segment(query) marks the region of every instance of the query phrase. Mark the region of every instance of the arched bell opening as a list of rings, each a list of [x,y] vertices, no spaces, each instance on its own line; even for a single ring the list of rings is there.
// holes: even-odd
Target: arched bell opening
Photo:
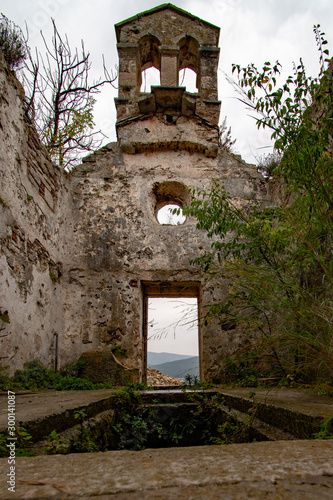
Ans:
[[[140,92],[150,92],[151,85],[160,85],[160,59],[159,50],[160,42],[154,35],[146,35],[140,39],[138,44],[140,64],[140,71],[138,79],[138,87],[140,88]]]
[[[200,87],[199,62],[199,50],[200,46],[197,40],[190,36],[185,36],[178,42],[179,50],[179,86],[185,86],[187,91],[193,93],[199,91]]]

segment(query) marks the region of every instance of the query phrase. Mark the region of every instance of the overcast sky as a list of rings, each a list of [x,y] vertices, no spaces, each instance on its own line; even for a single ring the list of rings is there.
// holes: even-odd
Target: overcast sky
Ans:
[[[175,0],[173,4],[221,28],[220,38],[219,97],[222,101],[221,120],[226,116],[236,142],[235,149],[249,162],[255,162],[255,158],[269,151],[266,147],[270,145],[269,133],[258,133],[253,119],[247,116],[248,112],[237,100],[237,96],[224,77],[224,72],[231,75],[231,63],[237,63],[244,65],[252,62],[261,67],[266,60],[274,61],[278,59],[282,64],[286,75],[292,71],[292,61],[298,62],[302,56],[309,74],[316,75],[318,71],[318,54],[312,30],[314,24],[320,24],[329,41],[329,47],[333,42],[333,0],[209,0]],[[91,54],[92,70],[91,75],[95,78],[102,74],[102,53],[105,57],[107,65],[111,70],[117,63],[117,58],[114,24],[143,11],[150,9],[162,3],[151,0],[136,1],[132,0],[0,0],[0,11],[23,28],[27,21],[30,35],[29,43],[31,47],[41,46],[40,32],[41,28],[47,39],[51,38],[51,17],[55,18],[57,26],[61,34],[66,33],[72,46],[79,45],[82,38]],[[109,137],[104,142],[115,141],[115,109],[113,100],[117,93],[115,89],[105,89],[97,98],[95,109],[95,124]]]
[[[330,48],[333,43],[333,0],[174,0],[173,4],[221,28],[220,38],[219,97],[222,102],[221,121],[226,116],[236,142],[235,149],[248,162],[255,163],[256,158],[270,151],[270,134],[257,131],[254,120],[248,116],[248,112],[241,103],[237,101],[237,95],[225,79],[224,72],[231,76],[231,63],[237,63],[244,66],[252,62],[261,68],[265,61],[274,62],[278,59],[283,66],[285,77],[292,72],[292,61],[298,62],[302,56],[308,75],[318,75],[318,53],[313,32],[313,26],[318,23],[326,34]],[[102,53],[109,69],[114,68],[118,61],[114,28],[114,24],[143,11],[153,8],[162,3],[151,0],[125,0],[0,0],[0,11],[24,29],[25,20],[29,30],[29,46],[42,48],[40,33],[41,29],[47,39],[51,40],[51,16],[55,19],[60,34],[67,34],[72,47],[79,46],[82,38],[91,54],[92,69],[91,76],[96,79],[102,75]],[[115,113],[114,98],[118,94],[115,89],[107,88],[98,96],[95,108],[95,123],[108,137],[105,142],[115,141]],[[155,346],[150,350],[196,354],[192,347],[197,345],[197,341],[192,339],[188,348],[181,339],[181,346],[175,349],[169,344],[161,344],[161,349]]]
[[[196,298],[184,298],[180,299],[164,298],[150,298],[148,312],[148,351],[155,352],[166,352],[197,356],[198,354],[198,307]]]

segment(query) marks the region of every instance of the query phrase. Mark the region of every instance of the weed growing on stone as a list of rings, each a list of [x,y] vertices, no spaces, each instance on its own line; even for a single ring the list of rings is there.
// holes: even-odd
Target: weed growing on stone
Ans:
[[[86,363],[84,360],[79,359],[79,360],[73,363],[69,362],[62,366],[60,370],[61,375],[66,376],[74,377],[78,378],[80,375],[81,370],[82,370]]]
[[[198,385],[199,381],[199,377],[194,375],[186,374],[185,378],[184,379],[186,385],[190,386],[194,386]]]
[[[2,433],[0,433],[0,457],[2,458],[8,456],[8,453],[6,445],[7,441],[7,437]]]
[[[17,444],[16,451],[16,456],[20,457],[28,457],[32,455],[26,450],[31,446],[32,442],[32,437],[27,431],[24,427],[16,426],[16,428],[15,435],[17,439],[16,444]]]
[[[4,201],[2,197],[0,195],[0,203],[3,207],[8,208],[9,208],[8,204]]]
[[[208,389],[213,387],[213,384],[202,382],[200,382],[199,377],[190,375],[191,374],[187,374],[184,379],[185,385],[181,386],[181,390],[185,391],[190,388],[192,390],[203,390]]]
[[[227,358],[225,362],[226,380],[236,386],[241,387],[256,387],[259,385],[257,373],[254,369],[248,366],[247,360],[240,359],[234,358]]]
[[[324,396],[328,396],[333,397],[333,384],[327,381],[320,381],[312,387],[313,391],[317,394]]]
[[[57,274],[53,273],[50,269],[49,274],[49,276],[53,284],[59,283],[60,282],[60,278]]]
[[[83,410],[78,410],[74,413],[74,417],[79,423],[79,432],[75,434],[72,438],[66,440],[60,437],[62,436],[54,430],[46,437],[44,444],[45,449],[48,454],[58,454],[79,453],[83,453],[99,451],[98,447],[93,441],[90,430],[86,422],[87,416],[86,410],[82,409]]]
[[[19,69],[23,65],[24,61],[27,57],[28,53],[27,41],[21,29],[14,23],[8,19],[5,15],[1,13],[0,18],[0,48],[11,70]]]
[[[121,347],[122,346],[116,345],[111,348],[111,352],[116,356],[123,357],[127,357],[127,353],[126,349]]]
[[[91,438],[91,434],[88,427],[84,425],[84,421],[87,417],[86,410],[79,410],[74,413],[74,418],[78,420],[80,425],[80,431],[76,439],[72,440],[71,452],[75,452],[79,453],[86,452],[92,452],[97,451],[97,447]]]
[[[32,437],[27,431],[24,427],[16,426],[15,429],[15,435],[16,439],[15,444],[15,457],[29,457],[33,455],[29,452],[29,448],[32,443]],[[8,435],[7,437],[4,433],[0,433],[0,458],[8,457],[8,453],[9,453],[7,445],[7,441]]]
[[[149,410],[144,412],[141,395],[137,392],[138,387],[133,384],[129,384],[126,388],[120,391],[116,396],[114,402],[114,407],[116,411],[116,424],[112,427],[118,436],[118,449],[124,449],[137,450],[144,449],[150,437],[155,431],[160,438],[163,429],[154,419],[154,410]]]
[[[238,443],[251,442],[250,436],[249,434],[250,426],[243,422],[237,421],[231,417],[227,417],[223,424],[219,425],[217,435],[210,438],[210,444],[229,444]]]
[[[333,417],[329,417],[320,427],[320,431],[318,433],[314,433],[313,436],[316,439],[333,439]]]
[[[132,414],[125,412],[121,414],[121,420],[117,424],[113,426],[114,430],[118,433],[119,437],[118,449],[140,450],[145,449],[148,443],[149,439],[151,439],[153,435],[157,435],[157,439],[159,440],[165,437],[165,432],[162,424],[156,421],[156,412],[153,410],[149,410],[146,414],[142,413],[139,406],[137,410],[134,414]]]
[[[159,411],[159,407],[152,408],[143,404],[142,397],[138,392],[138,386],[130,385],[118,393],[114,401],[114,407],[116,411],[116,424],[112,427],[118,436],[118,449],[142,450],[152,443],[156,446],[162,446],[167,441],[177,444],[182,437],[176,429],[176,425],[173,421],[173,428],[170,430],[165,426],[166,416]],[[143,390],[140,386],[139,390]]]
[[[72,364],[65,366],[63,371],[56,372],[52,369],[48,369],[37,359],[30,362],[24,364],[24,370],[17,370],[12,378],[4,371],[0,374],[0,390],[6,391],[11,390],[17,391],[24,390],[31,390],[35,391],[48,389],[63,390],[83,390],[106,389],[112,388],[112,384],[94,384],[89,380],[78,377],[80,361],[76,364]]]
[[[59,452],[58,447],[60,436],[54,429],[47,437],[46,442],[46,450],[48,454],[54,454]]]

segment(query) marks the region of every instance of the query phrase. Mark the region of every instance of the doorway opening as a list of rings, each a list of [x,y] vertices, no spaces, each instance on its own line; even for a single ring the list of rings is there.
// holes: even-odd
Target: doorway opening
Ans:
[[[199,294],[200,289],[198,283],[186,283],[158,282],[143,284],[144,296],[144,353],[143,380],[150,385],[160,386],[171,385],[181,385],[185,382],[194,383],[200,381],[200,354],[201,348],[199,318],[200,299]]]

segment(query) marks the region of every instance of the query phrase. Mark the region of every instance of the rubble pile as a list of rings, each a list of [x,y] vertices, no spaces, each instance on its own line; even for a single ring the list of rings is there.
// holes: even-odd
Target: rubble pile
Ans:
[[[159,386],[182,385],[183,381],[179,380],[163,374],[163,373],[155,369],[148,367],[147,368],[147,385],[155,386]]]

